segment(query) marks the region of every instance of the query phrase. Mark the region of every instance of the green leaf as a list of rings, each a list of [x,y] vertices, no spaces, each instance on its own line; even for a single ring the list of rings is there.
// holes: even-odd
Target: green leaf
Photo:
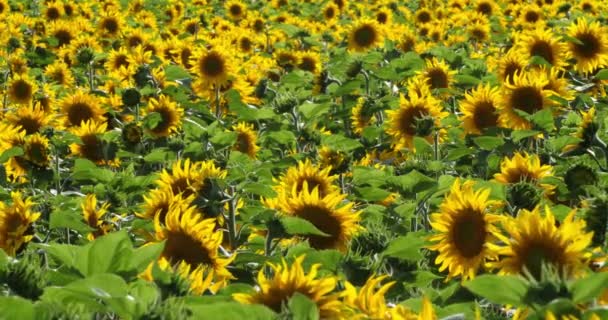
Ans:
[[[474,150],[464,147],[460,147],[455,149],[450,150],[444,160],[449,161],[454,161],[474,153]]]
[[[416,136],[413,139],[413,143],[415,150],[418,155],[428,155],[433,153],[433,148],[426,139]]]
[[[225,131],[227,132],[221,132],[216,134],[212,137],[208,140],[217,147],[220,148],[231,146],[237,141],[238,134],[239,133],[230,131]]]
[[[3,163],[7,161],[11,158],[16,156],[20,156],[24,155],[24,152],[22,148],[20,147],[13,147],[3,152],[1,156],[0,154],[0,163]]]
[[[608,69],[602,69],[595,74],[594,78],[598,80],[608,80]]]
[[[49,227],[51,229],[63,228],[67,228],[72,229],[85,234],[94,230],[93,228],[86,224],[84,220],[84,216],[80,213],[74,210],[64,209],[66,210],[54,210],[50,216]]]
[[[521,306],[528,289],[524,280],[516,276],[485,274],[479,276],[472,280],[463,283],[463,286],[476,295],[483,297],[496,304],[509,304],[515,306]]]
[[[503,139],[499,137],[485,136],[480,136],[482,137],[477,137],[473,139],[475,144],[479,146],[482,149],[490,151],[494,150],[504,144],[504,140]]]
[[[143,272],[148,266],[148,265],[154,261],[156,261],[162,252],[165,246],[165,242],[160,242],[158,243],[154,243],[143,246],[134,250],[131,258],[130,263],[133,269],[137,270],[138,273]]]
[[[553,114],[551,110],[547,108],[533,114],[530,118],[533,123],[541,129],[547,132],[552,131],[554,128],[554,119]]]
[[[516,130],[511,133],[511,137],[514,142],[517,142],[523,139],[534,136],[535,136],[542,132],[535,130]]]
[[[0,297],[0,319],[13,320],[13,319],[26,320],[35,320],[39,318],[36,315],[36,310],[33,303],[26,299],[20,297],[12,296],[7,297]]]
[[[169,65],[164,68],[164,71],[166,79],[166,80],[171,81],[182,79],[191,78],[190,74],[186,70],[181,67],[177,65]]]
[[[383,189],[375,187],[359,187],[355,189],[357,194],[361,199],[374,202],[383,200],[391,194],[391,193]]]
[[[425,235],[421,233],[411,232],[404,236],[396,238],[390,242],[387,249],[383,252],[383,256],[387,256],[409,261],[416,261],[422,259],[423,255],[421,254],[421,250],[426,243],[426,240],[424,239]]]
[[[595,298],[601,294],[604,289],[608,288],[608,272],[599,272],[597,273],[593,273],[586,277],[575,281],[570,287],[570,291],[572,292],[572,298],[575,303],[584,303],[589,301]]]
[[[350,80],[341,85],[335,92],[335,96],[340,96],[348,94],[360,88],[363,84],[361,80],[355,79],[354,80]]]
[[[322,136],[322,144],[327,146],[333,150],[346,152],[354,150],[364,146],[357,140],[345,137],[345,136],[337,134],[333,134],[331,135],[326,135]]]
[[[197,300],[192,300],[184,305],[192,312],[192,319],[215,320],[233,320],[237,319],[260,320],[273,320],[277,318],[274,312],[263,305],[255,304],[248,305],[235,302],[197,303],[191,302]]]
[[[431,189],[437,185],[437,181],[435,179],[428,177],[421,173],[415,170],[405,175],[392,177],[388,180],[404,191],[409,192],[420,192],[425,191]]]
[[[326,103],[322,104],[317,104],[309,102],[305,102],[305,103],[299,106],[298,108],[300,113],[307,119],[319,119],[318,117],[322,116],[328,112],[330,108],[330,104]]]
[[[277,131],[269,132],[266,136],[266,138],[275,142],[281,145],[288,146],[294,143],[296,139],[296,138],[293,132],[286,130],[279,130],[281,131]]]
[[[143,126],[146,128],[150,129],[154,129],[160,124],[164,121],[161,114],[157,112],[152,112],[148,114],[147,114],[143,120]]]
[[[306,296],[298,292],[296,292],[290,299],[288,303],[289,310],[291,311],[292,318],[290,319],[297,320],[319,320],[319,311],[316,303]]]
[[[132,245],[128,235],[124,229],[120,231],[110,233],[99,238],[83,247],[82,252],[75,261],[76,267],[84,277],[105,273],[118,273],[122,272],[133,271],[130,267],[132,264],[131,259],[133,254],[132,249]]]
[[[310,222],[304,219],[296,217],[285,216],[281,218],[281,222],[287,233],[291,235],[309,235],[322,236],[327,237],[329,235],[321,231]]]
[[[458,74],[453,77],[458,84],[466,86],[473,86],[478,85],[481,81],[482,80],[470,75]]]
[[[228,102],[228,106],[229,110],[237,114],[239,120],[250,122],[253,121],[273,118],[275,114],[272,108],[258,108],[249,106],[242,102],[239,92],[233,89],[232,89],[224,94],[224,96]]]
[[[107,169],[98,168],[91,160],[85,159],[80,158],[75,160],[75,163],[73,168],[71,177],[75,180],[82,180],[106,183],[111,181],[115,173]]]
[[[175,159],[175,152],[163,147],[164,148],[157,148],[153,150],[149,153],[143,158],[146,163],[165,163],[172,159]]]

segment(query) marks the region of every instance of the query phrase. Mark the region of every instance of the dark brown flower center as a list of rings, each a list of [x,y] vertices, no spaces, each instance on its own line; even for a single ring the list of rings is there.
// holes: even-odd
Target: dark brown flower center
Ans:
[[[366,48],[372,45],[376,41],[377,35],[376,31],[373,26],[367,25],[363,25],[355,30],[353,37],[356,44],[360,47]]]
[[[472,258],[477,256],[482,252],[485,242],[487,233],[486,230],[486,223],[481,213],[475,211],[471,208],[467,208],[468,212],[463,212],[460,216],[455,219],[454,224],[451,231],[452,241],[461,256],[468,258]]]
[[[475,105],[475,108],[473,116],[473,120],[477,128],[481,130],[487,128],[496,127],[498,122],[498,115],[496,112],[495,106],[489,101],[481,101]]]
[[[223,58],[216,53],[211,52],[200,60],[199,67],[200,72],[204,75],[211,78],[215,78],[221,76],[225,71],[225,62]]]
[[[533,114],[543,108],[543,97],[541,93],[537,88],[530,86],[525,86],[514,89],[510,97],[510,105],[514,108],[525,112],[529,114]]]
[[[583,58],[594,58],[600,51],[601,45],[599,41],[598,37],[590,33],[577,34],[576,38],[582,43],[573,43],[574,49],[575,54]]]
[[[540,40],[542,41],[537,41],[533,43],[530,49],[530,52],[532,56],[539,56],[541,57],[553,65],[556,61],[555,60],[553,49],[550,44],[545,41]]]
[[[310,246],[316,249],[328,249],[335,248],[340,240],[340,237],[343,231],[340,222],[334,217],[331,214],[327,209],[314,205],[309,205],[301,208],[295,212],[295,216],[306,220],[313,224],[319,230],[329,235],[328,237],[320,236],[307,236]]]

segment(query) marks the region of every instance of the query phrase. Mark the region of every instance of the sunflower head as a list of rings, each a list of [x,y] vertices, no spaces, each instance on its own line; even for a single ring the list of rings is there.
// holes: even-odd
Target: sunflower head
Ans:
[[[348,41],[348,48],[353,51],[362,52],[366,51],[378,45],[382,44],[384,37],[382,30],[375,20],[363,19],[355,22],[349,32]]]
[[[5,202],[0,202],[0,248],[4,250],[9,256],[15,256],[21,247],[32,239],[33,235],[31,228],[32,224],[39,219],[40,213],[32,211],[34,204],[30,198],[24,198],[20,192],[11,192],[12,204],[8,206]]]
[[[340,317],[344,311],[344,307],[337,294],[333,293],[337,284],[337,279],[332,276],[321,277],[317,274],[321,264],[314,264],[307,273],[303,266],[304,256],[299,256],[290,267],[284,259],[281,264],[277,264],[267,263],[272,268],[274,276],[271,279],[267,278],[264,272],[259,271],[257,281],[259,290],[251,294],[234,294],[233,298],[241,303],[252,304],[262,304],[277,312],[281,311],[283,307],[295,293],[303,294],[315,302],[319,310],[321,318],[330,319]]]
[[[449,193],[440,206],[440,212],[431,215],[431,225],[437,233],[429,238],[435,243],[428,248],[439,253],[435,263],[440,265],[440,271],[448,269],[448,280],[459,275],[466,279],[473,278],[486,259],[495,257],[487,246],[496,238],[498,230],[494,223],[500,220],[500,216],[489,213],[496,209],[499,203],[489,200],[490,189],[473,190],[474,183],[470,180],[462,183],[456,178]]]
[[[430,89],[445,89],[449,88],[453,80],[453,76],[455,73],[455,71],[450,70],[448,65],[443,61],[439,60],[436,58],[432,58],[431,60],[427,60],[425,69],[419,73],[428,85]]]
[[[531,155],[524,153],[516,152],[512,158],[505,157],[500,166],[501,172],[494,175],[494,180],[500,183],[508,185],[524,182],[533,183],[542,187],[549,195],[555,187],[551,185],[541,183],[540,180],[544,178],[552,176],[552,165],[542,165],[539,156],[535,154]]]
[[[239,20],[243,19],[246,15],[247,13],[247,9],[246,7],[241,1],[237,0],[230,0],[225,3],[224,7],[226,11],[228,17],[229,17],[233,20]]]
[[[7,87],[8,97],[11,102],[18,104],[23,104],[27,105],[33,100],[34,94],[37,90],[37,86],[35,81],[29,79],[28,75],[21,75],[16,74],[12,78],[8,83]]]
[[[40,131],[40,129],[52,123],[53,115],[51,112],[45,112],[39,103],[35,103],[37,104],[18,107],[14,112],[7,113],[6,116],[7,121],[17,127],[21,127],[28,135],[36,133]]]
[[[395,283],[395,281],[388,282],[384,284],[381,283],[388,277],[386,275],[377,277],[373,276],[369,277],[363,286],[358,290],[351,284],[347,281],[345,284],[345,296],[344,300],[346,305],[357,313],[373,319],[386,319],[389,309],[385,300],[385,294]]]
[[[509,236],[500,236],[500,240],[506,245],[502,246],[493,246],[493,252],[502,257],[499,261],[490,263],[491,267],[499,268],[501,274],[523,274],[527,272],[536,279],[540,279],[543,264],[551,264],[561,272],[571,276],[577,276],[584,272],[586,266],[585,251],[591,242],[593,233],[585,231],[585,220],[575,219],[576,210],[571,211],[563,221],[558,224],[549,207],[545,206],[545,217],[541,215],[539,206],[530,211],[524,209],[519,212],[516,218],[508,218],[503,221],[503,226]]]
[[[95,194],[89,194],[83,199],[81,206],[83,217],[88,226],[94,230],[86,236],[89,240],[93,240],[98,237],[102,236],[108,233],[113,227],[111,223],[104,220],[104,217],[107,213],[110,203],[105,203],[100,206],[97,205],[97,199]]]
[[[320,196],[322,197],[337,191],[337,187],[333,183],[337,177],[330,175],[331,166],[320,170],[320,167],[313,165],[308,159],[303,162],[299,162],[297,166],[289,168],[286,173],[279,178],[277,186],[273,187],[278,194],[285,193],[290,194],[295,187],[296,192],[302,192],[305,190],[309,192],[317,188]]]
[[[156,113],[160,115],[160,120],[153,128],[148,128],[148,132],[155,137],[166,137],[178,131],[181,126],[182,119],[184,111],[177,103],[171,100],[168,96],[161,94],[158,99],[152,98],[149,101],[148,109],[145,111],[148,113]]]
[[[101,108],[99,99],[95,96],[79,91],[72,95],[66,96],[60,103],[61,110],[63,114],[63,123],[65,127],[79,126],[82,123],[90,120],[100,122],[105,121],[104,112]]]
[[[210,50],[200,50],[194,54],[190,60],[191,67],[190,71],[198,77],[197,82],[199,86],[205,86],[212,85],[221,86],[226,84],[230,79],[233,74],[234,62],[229,57],[231,56],[222,48],[215,48]]]
[[[82,122],[80,126],[72,128],[73,133],[80,138],[81,143],[74,143],[70,145],[71,153],[74,155],[81,156],[98,164],[103,165],[107,164],[113,166],[118,166],[119,161],[115,156],[115,151],[113,151],[112,145],[107,145],[102,141],[101,137],[107,130],[107,124],[104,122],[98,122],[94,120],[89,120],[85,122]]]
[[[542,58],[553,67],[560,69],[566,67],[568,56],[568,52],[567,45],[556,38],[550,30],[536,29],[533,31],[524,32],[519,38],[515,46],[517,50],[529,60],[533,57],[537,56]]]
[[[522,116],[519,112],[524,112],[529,115],[533,115],[537,112],[551,107],[553,104],[549,98],[554,92],[545,88],[549,83],[546,75],[537,73],[520,73],[513,76],[512,83],[504,83],[502,93],[503,97],[500,106],[500,114],[499,119],[510,128],[517,130],[526,130],[534,128],[532,123]]]
[[[470,134],[481,134],[485,129],[502,126],[499,120],[498,109],[500,98],[499,90],[496,88],[486,84],[487,85],[480,85],[469,93],[466,93],[464,99],[460,104],[460,109],[462,113],[461,119],[464,127],[465,133]]]
[[[23,147],[24,153],[24,158],[33,164],[41,168],[44,168],[48,166],[50,161],[49,150],[49,139],[39,133],[35,133],[26,137],[25,143]]]
[[[256,158],[256,154],[260,148],[257,144],[257,133],[254,129],[253,125],[241,122],[232,128],[237,134],[237,140],[234,149],[245,154],[254,159]]]
[[[584,19],[580,19],[571,24],[568,30],[568,36],[577,40],[569,42],[569,48],[571,55],[575,58],[576,62],[574,66],[574,70],[585,74],[589,73],[597,69],[608,65],[608,37],[606,34],[606,27],[602,26],[597,21],[590,23]]]

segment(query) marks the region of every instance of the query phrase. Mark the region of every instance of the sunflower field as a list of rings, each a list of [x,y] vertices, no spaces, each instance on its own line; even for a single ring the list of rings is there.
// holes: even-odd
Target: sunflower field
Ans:
[[[540,319],[608,319],[608,95],[608,2],[604,0],[95,0],[0,0],[0,258],[0,319],[286,319],[307,320],[330,319]]]

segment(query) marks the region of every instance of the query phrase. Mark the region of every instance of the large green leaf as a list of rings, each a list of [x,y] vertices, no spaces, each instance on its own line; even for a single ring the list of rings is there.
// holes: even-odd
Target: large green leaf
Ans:
[[[403,260],[411,261],[415,261],[419,260],[423,258],[421,251],[426,243],[425,234],[421,233],[411,232],[404,236],[395,239],[390,242],[387,249],[383,253],[384,256],[392,257],[397,258]]]
[[[281,218],[281,223],[288,234],[293,235],[307,235],[324,236],[326,237],[330,235],[323,232],[316,227],[310,222],[304,219],[295,217],[286,216]]]
[[[291,315],[293,320],[319,320],[319,311],[316,303],[306,296],[300,293],[296,292],[290,299],[288,303],[289,310],[291,311]]]
[[[575,303],[583,303],[587,302],[600,295],[608,286],[608,272],[600,272],[598,273],[593,273],[588,276],[581,279],[575,281],[571,284],[569,289],[572,293],[572,298]]]
[[[523,299],[527,292],[528,288],[525,281],[517,276],[485,274],[479,276],[472,280],[463,283],[463,286],[475,294],[485,298],[494,303],[501,304],[509,304],[515,306],[523,306]]]

